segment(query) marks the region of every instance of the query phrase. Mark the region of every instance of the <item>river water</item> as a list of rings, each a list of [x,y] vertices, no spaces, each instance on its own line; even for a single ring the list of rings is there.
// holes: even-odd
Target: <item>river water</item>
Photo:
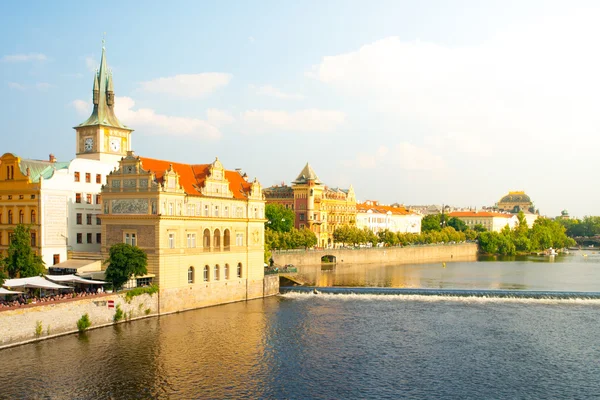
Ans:
[[[363,266],[339,265],[334,268],[304,268],[298,274],[323,286],[364,286],[398,288],[460,289],[490,291],[488,296],[407,295],[337,294],[286,293],[280,296],[169,315],[90,331],[81,336],[72,335],[0,351],[3,372],[0,376],[0,398],[67,399],[225,398],[322,399],[374,398],[494,399],[593,398],[600,396],[600,325],[598,319],[600,300],[574,295],[566,299],[550,298],[493,297],[494,290],[600,292],[600,255],[590,252],[558,257],[552,260],[541,257],[506,261],[389,266]]]

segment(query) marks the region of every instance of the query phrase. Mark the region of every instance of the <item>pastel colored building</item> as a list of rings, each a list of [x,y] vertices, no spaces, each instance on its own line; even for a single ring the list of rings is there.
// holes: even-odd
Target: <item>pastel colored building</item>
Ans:
[[[267,204],[272,203],[281,204],[295,212],[295,229],[309,229],[315,234],[318,240],[318,245],[322,247],[333,245],[333,233],[337,227],[347,225],[356,226],[356,197],[352,186],[346,189],[328,187],[320,179],[308,162],[290,186],[286,185],[272,186],[263,190]]]
[[[503,228],[507,226],[511,229],[518,225],[518,220],[515,214],[504,213],[485,211],[457,211],[446,214],[450,218],[455,217],[464,222],[468,227],[472,229],[477,225],[482,225],[486,230],[491,231],[500,232]]]
[[[356,226],[359,228],[366,228],[375,233],[378,233],[387,230],[398,233],[421,233],[421,225],[422,215],[411,211],[402,206],[391,206],[381,205],[376,201],[366,201],[356,205],[357,210],[356,219]]]

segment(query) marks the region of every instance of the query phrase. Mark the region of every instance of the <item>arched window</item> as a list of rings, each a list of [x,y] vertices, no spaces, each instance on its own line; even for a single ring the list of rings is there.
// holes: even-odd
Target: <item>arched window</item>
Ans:
[[[210,251],[210,241],[211,243],[210,237],[210,233],[209,229],[205,229],[203,235],[203,243],[204,251]]]
[[[214,232],[213,245],[215,251],[220,251],[221,249],[220,250],[221,239],[220,232],[217,228]]]
[[[31,210],[31,223],[34,224],[36,223],[36,214],[35,210]]]
[[[225,251],[229,251],[230,249],[230,233],[229,229],[226,229],[224,232],[224,249]]]
[[[203,278],[204,282],[208,282],[209,280],[209,266],[207,265],[205,265],[203,272]]]
[[[13,219],[12,210],[9,210],[8,213],[8,224],[12,224],[13,223]]]
[[[226,264],[224,266],[224,278],[225,280],[229,279],[229,266],[230,265]]]
[[[194,273],[194,269],[191,265],[188,270],[188,284],[190,284],[194,283],[194,278],[195,280]]]
[[[214,280],[217,281],[220,279],[220,269],[218,264],[214,266]]]
[[[240,278],[242,277],[242,264],[240,263],[238,263],[237,268],[237,277]]]
[[[23,210],[19,210],[19,224],[24,224],[25,220],[24,222],[24,212]]]

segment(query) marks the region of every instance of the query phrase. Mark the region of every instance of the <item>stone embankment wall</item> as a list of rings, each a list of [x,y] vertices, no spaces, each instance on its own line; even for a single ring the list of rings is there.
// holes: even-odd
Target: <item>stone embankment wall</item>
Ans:
[[[296,265],[316,265],[321,263],[321,257],[328,255],[336,256],[336,263],[366,264],[378,263],[382,264],[397,263],[422,263],[452,261],[475,261],[477,256],[478,248],[476,243],[460,243],[462,244],[409,246],[403,247],[365,248],[357,249],[333,249],[298,251],[288,251],[274,252],[273,257],[276,264],[281,265],[291,264]]]
[[[113,320],[117,307],[120,306],[126,320],[156,316],[160,314],[176,312],[223,304],[272,296],[279,293],[279,275],[267,275],[264,279],[253,281],[238,279],[228,281],[208,282],[201,287],[164,290],[151,295],[145,294],[135,296],[128,302],[124,294],[105,294],[26,306],[13,309],[0,309],[0,348],[21,344],[77,332],[77,321],[87,312],[92,324],[91,329],[114,324]],[[39,322],[41,330],[39,335],[35,332]],[[109,308],[109,301],[113,301],[114,308]]]
[[[16,344],[77,332],[77,322],[83,315],[87,313],[92,324],[90,329],[113,324],[113,319],[118,305],[124,313],[124,319],[134,319],[157,315],[158,311],[158,293],[153,295],[145,294],[135,296],[128,303],[124,294],[106,294],[54,302],[42,303],[44,305],[33,305],[0,311],[0,348]],[[35,333],[39,322],[42,328],[39,336]],[[114,301],[114,308],[108,308],[109,300]]]

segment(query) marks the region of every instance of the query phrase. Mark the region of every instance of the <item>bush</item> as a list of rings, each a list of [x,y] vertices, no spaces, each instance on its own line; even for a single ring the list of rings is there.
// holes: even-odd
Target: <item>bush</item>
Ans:
[[[88,314],[86,312],[77,322],[77,327],[79,332],[83,332],[87,330],[91,325],[91,322]]]
[[[123,319],[124,314],[119,304],[116,307],[115,313],[113,317],[113,320],[115,323]]]
[[[36,321],[35,335],[36,337],[40,337],[42,333],[43,330],[42,323],[41,321]]]

